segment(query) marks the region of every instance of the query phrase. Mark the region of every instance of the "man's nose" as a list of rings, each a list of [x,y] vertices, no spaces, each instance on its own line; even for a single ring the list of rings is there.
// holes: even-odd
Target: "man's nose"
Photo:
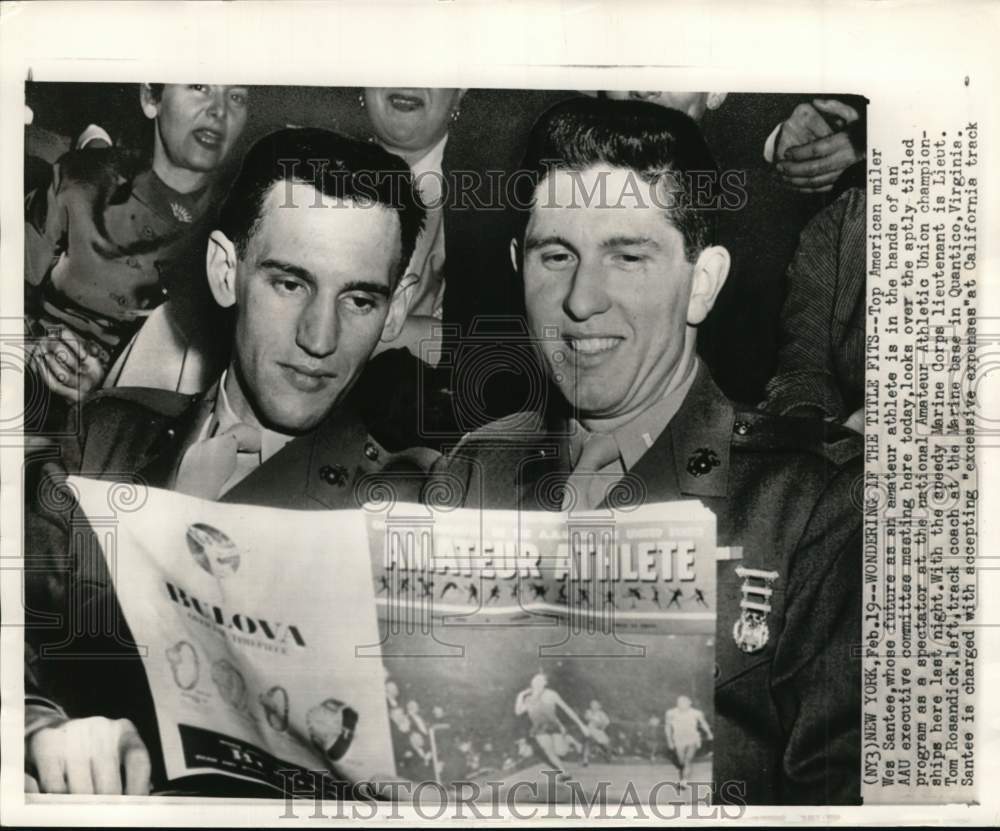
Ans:
[[[598,263],[580,262],[574,275],[570,291],[564,302],[564,310],[571,319],[582,321],[606,311],[610,308],[610,299],[606,290],[606,275]]]
[[[331,354],[336,350],[338,337],[337,305],[314,297],[303,310],[299,319],[296,335],[296,343],[300,349],[315,358],[322,358]]]

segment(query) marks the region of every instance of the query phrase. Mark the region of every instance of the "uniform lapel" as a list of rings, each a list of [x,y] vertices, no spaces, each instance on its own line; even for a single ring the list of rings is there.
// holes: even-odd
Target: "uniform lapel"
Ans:
[[[674,501],[688,496],[709,497],[728,497],[731,438],[734,420],[734,412],[732,406],[715,384],[705,367],[699,363],[696,377],[680,409],[653,445],[630,470],[628,475],[640,481],[643,487],[629,491],[645,502]]]
[[[219,501],[299,509],[331,509],[360,507],[364,500],[362,495],[355,496],[356,486],[366,472],[364,449],[368,433],[354,406],[346,401],[312,432],[296,438],[226,493]]]
[[[627,475],[641,483],[641,488],[627,490],[643,502],[658,502],[678,500],[681,496],[674,457],[674,447],[669,424],[651,448],[643,455]]]
[[[730,452],[735,414],[732,405],[716,385],[704,365],[699,363],[696,378],[683,404],[667,429],[672,446],[675,475],[680,493],[691,496],[725,498],[729,493]]]
[[[563,488],[571,473],[569,442],[570,421],[563,413],[550,410],[540,424],[538,434],[527,443],[515,480],[516,496],[514,500],[501,501],[497,504],[517,505],[521,510],[537,510],[558,511],[561,507]]]
[[[202,427],[213,411],[215,401],[217,384],[203,397],[195,402],[177,419],[163,425],[135,468],[149,485],[172,490],[175,482],[177,470],[185,452],[197,439]]]

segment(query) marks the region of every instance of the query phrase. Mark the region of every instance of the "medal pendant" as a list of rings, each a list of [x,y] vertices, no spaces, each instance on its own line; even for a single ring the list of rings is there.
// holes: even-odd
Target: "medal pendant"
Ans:
[[[749,655],[760,651],[766,646],[770,632],[766,621],[762,615],[744,610],[734,625],[733,630],[734,641],[740,650]]]
[[[772,585],[779,577],[778,572],[748,568],[741,565],[736,567],[735,574],[744,581],[740,587],[741,598],[740,603],[741,613],[733,627],[733,638],[739,649],[745,653],[752,654],[759,652],[766,646],[770,633],[767,617],[771,610],[770,600],[773,593]]]

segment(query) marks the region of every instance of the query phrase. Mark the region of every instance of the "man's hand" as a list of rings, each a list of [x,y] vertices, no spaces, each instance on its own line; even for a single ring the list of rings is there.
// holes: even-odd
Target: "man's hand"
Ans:
[[[797,106],[790,116],[780,127],[775,147],[775,161],[778,172],[789,186],[801,192],[813,193],[829,191],[844,170],[864,157],[864,149],[855,148],[845,128],[859,119],[859,114],[854,108],[835,99],[816,99],[811,103],[804,103]]]
[[[131,721],[124,719],[113,720],[101,717],[60,720],[29,734],[25,746],[26,782],[44,793],[126,795],[145,795],[149,793],[151,764],[147,749]]]
[[[63,327],[56,336],[37,341],[32,356],[32,362],[50,390],[72,402],[79,402],[100,385],[108,371],[96,353],[96,348],[86,343],[68,328]]]

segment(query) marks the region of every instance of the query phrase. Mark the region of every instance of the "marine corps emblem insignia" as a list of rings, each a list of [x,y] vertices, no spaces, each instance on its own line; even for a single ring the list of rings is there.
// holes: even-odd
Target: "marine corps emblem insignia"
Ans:
[[[706,474],[710,472],[721,463],[716,453],[712,450],[708,448],[698,448],[687,461],[687,470],[690,475],[698,477]]]

